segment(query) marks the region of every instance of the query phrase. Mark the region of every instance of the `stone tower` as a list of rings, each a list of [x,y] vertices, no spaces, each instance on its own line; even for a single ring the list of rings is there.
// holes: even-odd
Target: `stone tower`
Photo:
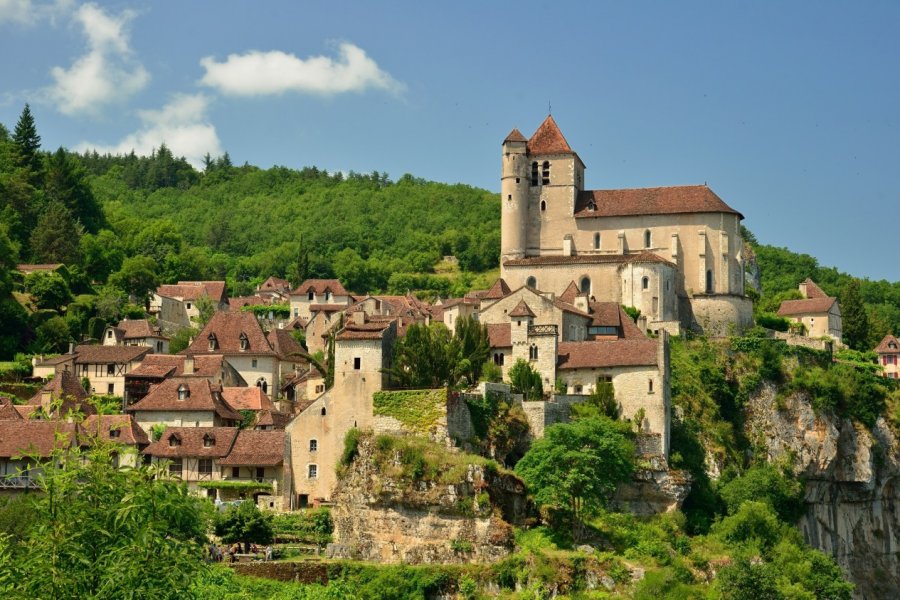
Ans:
[[[501,183],[501,264],[506,260],[523,258],[525,254],[527,239],[529,179],[528,175],[527,140],[517,129],[513,129],[503,142],[502,174]]]

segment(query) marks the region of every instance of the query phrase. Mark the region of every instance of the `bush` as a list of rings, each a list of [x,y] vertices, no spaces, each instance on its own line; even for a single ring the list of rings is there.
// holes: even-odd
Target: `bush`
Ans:
[[[789,330],[791,323],[789,320],[772,313],[758,313],[755,318],[756,324],[759,326],[781,332],[786,332]]]
[[[752,501],[764,502],[773,509],[781,520],[794,524],[804,512],[804,487],[800,481],[772,465],[763,464],[752,467],[742,474],[721,485],[719,492],[726,505],[728,514],[735,514],[745,502]]]
[[[360,430],[356,428],[351,428],[345,436],[344,443],[344,447],[339,464],[344,467],[349,467],[358,454],[358,447],[360,436]]]
[[[272,515],[261,512],[253,501],[244,501],[239,504],[230,506],[225,512],[217,514],[215,521],[215,534],[221,537],[224,543],[228,544],[242,541],[246,546],[252,543],[263,544],[270,544],[273,540]]]

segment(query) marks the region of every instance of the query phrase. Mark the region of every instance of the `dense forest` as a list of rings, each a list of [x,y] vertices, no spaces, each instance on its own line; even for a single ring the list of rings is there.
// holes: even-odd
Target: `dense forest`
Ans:
[[[140,303],[156,285],[180,280],[225,279],[231,295],[246,295],[271,274],[298,283],[308,277],[338,277],[353,292],[422,292],[429,295],[458,295],[485,279],[475,277],[498,267],[500,210],[496,194],[468,186],[428,182],[407,174],[394,181],[385,173],[331,173],[315,168],[234,166],[228,155],[206,158],[200,171],[162,145],[151,156],[82,154],[42,148],[37,125],[27,105],[12,130],[0,124],[0,324],[0,359],[21,351],[52,351],[93,332],[103,323],[140,310]],[[852,346],[869,350],[887,332],[900,331],[900,282],[861,280],[819,264],[813,257],[758,243],[750,232],[744,232],[754,250],[761,275],[760,312],[774,312],[781,300],[796,296],[797,283],[810,276],[828,293],[840,296],[850,327]],[[65,263],[58,273],[30,275],[27,281],[15,272],[15,263]],[[453,273],[435,272],[449,254],[458,259]]]

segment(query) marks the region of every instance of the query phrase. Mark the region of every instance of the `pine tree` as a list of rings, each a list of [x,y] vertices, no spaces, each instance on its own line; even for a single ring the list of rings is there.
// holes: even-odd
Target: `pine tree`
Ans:
[[[40,217],[30,238],[32,257],[37,263],[61,263],[68,264],[77,263],[79,256],[80,240],[84,229],[73,217],[69,210],[61,202],[51,202]]]
[[[40,152],[41,139],[37,132],[35,122],[28,104],[26,104],[21,114],[14,130],[13,139],[17,154],[17,166],[28,168],[32,174],[32,183],[39,182],[42,169],[42,162]]]
[[[47,200],[60,202],[70,211],[75,218],[83,224],[88,232],[95,233],[100,229],[104,222],[102,210],[86,180],[84,170],[61,146],[49,159],[44,188]]]
[[[854,350],[868,350],[869,325],[868,318],[860,292],[860,285],[859,280],[854,278],[849,281],[840,298],[840,305],[842,317],[842,325],[843,341]]]

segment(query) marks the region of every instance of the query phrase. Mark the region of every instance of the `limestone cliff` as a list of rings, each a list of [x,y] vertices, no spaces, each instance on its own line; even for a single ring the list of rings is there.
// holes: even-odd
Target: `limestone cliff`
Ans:
[[[525,518],[528,508],[524,484],[514,475],[499,472],[482,461],[466,464],[465,458],[458,455],[454,465],[438,465],[439,477],[408,477],[402,463],[408,453],[406,449],[395,449],[387,452],[376,447],[377,438],[365,434],[359,439],[358,456],[340,477],[333,498],[334,543],[329,545],[327,555],[336,558],[352,558],[384,563],[443,563],[492,562],[504,557],[513,549],[514,541],[511,523],[518,524]],[[392,453],[387,463],[384,456]]]
[[[900,594],[900,483],[900,444],[896,434],[882,417],[871,430],[850,421],[816,414],[804,394],[793,395],[778,405],[775,387],[767,385],[750,398],[747,408],[746,430],[750,441],[765,452],[770,461],[788,461],[806,483],[807,512],[798,524],[808,543],[834,556],[850,579],[857,585],[857,597],[868,599],[896,597]]]

